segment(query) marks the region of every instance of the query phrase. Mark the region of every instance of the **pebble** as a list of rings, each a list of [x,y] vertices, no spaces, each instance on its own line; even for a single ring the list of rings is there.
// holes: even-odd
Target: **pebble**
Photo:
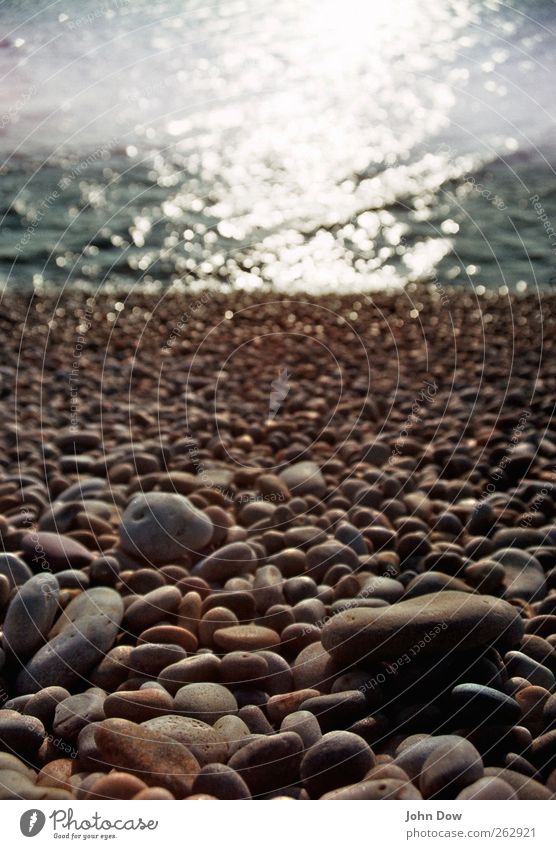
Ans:
[[[58,635],[75,623],[88,616],[96,616],[102,614],[108,618],[115,626],[119,626],[122,621],[124,606],[121,596],[112,588],[102,587],[96,587],[76,595],[65,608],[54,626],[49,633],[50,639]]]
[[[321,800],[391,800],[408,801],[419,800],[423,798],[417,789],[412,784],[402,780],[389,778],[374,780],[367,780],[328,792],[321,796]]]
[[[233,577],[253,572],[257,565],[257,558],[253,549],[249,544],[240,541],[225,545],[209,555],[194,567],[193,574],[197,575],[210,583],[223,583]]]
[[[32,655],[44,644],[46,636],[50,630],[58,611],[59,588],[55,577],[47,573],[36,575],[23,584],[10,603],[4,621],[3,646],[5,650],[21,661]]]
[[[404,742],[403,748],[398,748],[395,755],[394,764],[404,770],[405,772],[413,782],[419,779],[424,764],[429,756],[441,746],[448,745],[453,747],[457,746],[463,738],[456,735],[440,735],[436,736],[422,735],[422,738],[418,739],[407,738]]]
[[[115,771],[107,775],[103,776],[95,781],[92,785],[89,792],[90,798],[95,798],[117,800],[129,800],[134,798],[147,789],[147,785],[139,778],[126,772],[119,772]]]
[[[72,741],[76,739],[83,728],[94,722],[105,719],[104,700],[104,692],[92,690],[88,692],[70,696],[57,704],[52,725],[54,733]]]
[[[174,707],[174,700],[165,690],[149,688],[140,690],[128,691],[120,691],[109,695],[104,701],[104,713],[107,718],[122,718],[137,723],[142,723],[172,712]]]
[[[550,690],[556,685],[556,679],[553,673],[546,667],[519,651],[510,651],[504,656],[507,672],[510,677],[520,676],[528,680],[532,685],[536,685]]]
[[[92,669],[112,647],[119,627],[104,614],[88,615],[71,624],[39,650],[31,659],[18,676],[16,682],[16,693],[35,693],[41,689],[55,684],[71,689],[78,681],[82,681]]]
[[[201,794],[223,800],[246,800],[252,798],[249,787],[236,770],[222,763],[212,763],[202,767],[193,784],[193,794]]]
[[[124,627],[133,633],[141,633],[148,628],[157,625],[166,619],[167,615],[176,613],[181,602],[182,598],[180,591],[175,586],[165,586],[153,590],[135,600],[126,610],[123,621]]]
[[[516,798],[516,792],[512,786],[502,779],[492,776],[484,776],[466,787],[456,796],[457,800],[504,800]]]
[[[57,705],[69,697],[70,693],[66,688],[55,685],[44,688],[28,698],[23,709],[23,715],[33,716],[39,719],[46,728],[51,728],[53,724]]]
[[[135,555],[157,567],[180,559],[192,552],[199,552],[208,545],[212,537],[214,528],[211,520],[186,497],[176,493],[150,492],[136,495],[132,498],[123,515],[119,531],[122,548],[130,555]]]
[[[0,556],[0,575],[5,576],[9,584],[10,588],[23,584],[32,578],[33,574],[28,565],[16,555],[8,553],[2,553]]]
[[[224,736],[214,727],[198,719],[173,714],[167,712],[164,716],[159,715],[142,722],[142,727],[162,733],[185,746],[193,755],[202,767],[208,764],[225,763],[228,756],[228,744]]]
[[[301,738],[295,732],[281,732],[271,736],[264,736],[247,743],[232,755],[227,765],[236,771],[246,783],[252,795],[257,796],[276,792],[288,786],[296,781],[298,775],[303,745]]]
[[[491,555],[490,559],[503,565],[505,573],[505,583],[504,598],[520,598],[526,601],[531,602],[543,598],[546,594],[546,584],[544,571],[540,563],[534,556],[515,548],[500,548]]]
[[[351,690],[332,694],[314,696],[301,703],[300,710],[312,713],[317,719],[323,733],[347,727],[368,714],[369,710],[365,695],[359,690]]]
[[[316,799],[331,791],[361,781],[375,763],[374,753],[365,741],[357,735],[346,731],[334,731],[326,734],[306,751],[301,762],[300,775],[304,786],[312,799]]]
[[[31,758],[42,744],[45,736],[45,730],[41,721],[33,716],[22,716],[19,712],[3,708],[0,712],[0,747],[5,751],[21,753],[24,757]]]
[[[212,654],[199,654],[171,664],[161,671],[157,680],[173,696],[184,684],[214,682],[219,680],[221,662],[219,658]]]
[[[143,643],[132,649],[129,658],[129,664],[130,668],[135,674],[155,677],[165,668],[186,658],[187,653],[181,646],[163,643]]]
[[[198,641],[192,633],[183,628],[172,625],[158,625],[147,629],[138,636],[137,641],[138,645],[145,643],[168,644],[176,645],[181,647],[188,653],[195,653],[198,646]]]
[[[106,767],[125,771],[135,775],[148,785],[160,786],[168,790],[178,799],[183,798],[191,793],[194,780],[199,771],[199,764],[189,750],[175,740],[159,732],[123,719],[107,719],[97,725],[94,732],[94,739],[99,751],[99,761]]]
[[[220,629],[214,635],[214,641],[216,646],[228,652],[241,651],[255,651],[274,648],[280,644],[280,636],[272,629],[256,625],[239,625]]]
[[[522,621],[517,611],[508,603],[492,597],[449,591],[445,591],[412,599],[379,609],[357,608],[338,614],[325,624],[322,635],[323,644],[337,663],[348,664],[362,659],[385,660],[402,656],[409,646],[424,644],[419,655],[441,654],[447,650],[463,650],[483,645],[487,642],[503,643],[509,648],[518,643],[523,633]]]
[[[484,774],[484,767],[480,754],[470,742],[462,738],[457,741],[444,742],[435,748],[429,755],[421,768],[419,780],[419,788],[424,798],[453,798],[467,786],[482,778]]]
[[[280,731],[292,731],[298,734],[303,742],[305,749],[308,749],[320,740],[322,736],[320,725],[315,715],[311,712],[307,710],[299,710],[291,713],[284,717],[280,726]]]
[[[521,716],[521,709],[519,703],[511,697],[493,688],[483,685],[470,683],[457,685],[451,692],[452,717],[456,724],[460,724],[466,727],[483,723],[494,723],[512,725],[519,723]]]
[[[79,570],[90,565],[94,559],[94,555],[84,546],[76,540],[69,537],[54,533],[42,532],[26,534],[21,541],[21,546],[27,563],[32,564],[36,567],[36,572],[40,569],[55,572],[59,572],[69,569],[75,569]]]
[[[175,695],[174,703],[177,711],[186,716],[198,719],[211,725],[224,716],[237,713],[238,705],[234,695],[225,687],[216,683],[190,683],[180,688]]]
[[[303,461],[292,465],[285,469],[279,474],[279,478],[286,486],[290,493],[294,496],[314,495],[318,498],[323,497],[326,492],[326,482],[317,463],[311,461]]]

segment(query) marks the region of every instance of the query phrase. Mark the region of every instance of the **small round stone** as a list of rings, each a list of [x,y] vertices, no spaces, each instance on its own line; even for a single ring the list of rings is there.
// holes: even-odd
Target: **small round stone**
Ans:
[[[300,769],[300,776],[311,798],[319,798],[324,794],[341,787],[361,781],[375,763],[373,751],[363,739],[357,735],[346,731],[334,731],[326,734],[304,754]]]
[[[251,799],[251,794],[247,785],[238,773],[229,766],[219,763],[213,763],[204,766],[196,777],[193,786],[193,793],[206,795],[223,800]]]
[[[160,716],[143,722],[143,727],[157,731],[176,740],[190,750],[201,766],[216,763],[225,763],[228,756],[228,745],[226,740],[216,728],[198,719],[171,714]]]
[[[446,742],[437,747],[428,757],[424,763],[420,774],[419,787],[424,798],[454,798],[462,789],[483,777],[484,769],[480,754],[470,742],[462,738],[456,742]]]
[[[123,514],[120,530],[120,538],[123,549],[128,553],[159,566],[182,558],[190,552],[197,552],[206,547],[212,538],[214,528],[211,520],[183,495],[172,493],[150,492],[134,496]]]
[[[44,644],[46,636],[51,628],[58,610],[59,586],[54,576],[47,573],[36,575],[20,587],[19,591],[13,598],[9,606],[4,622],[3,648],[20,660],[28,658]]]
[[[175,707],[182,715],[201,720],[212,725],[220,718],[229,714],[236,714],[238,709],[237,701],[231,692],[220,684],[214,683],[191,683],[180,688],[175,696]]]

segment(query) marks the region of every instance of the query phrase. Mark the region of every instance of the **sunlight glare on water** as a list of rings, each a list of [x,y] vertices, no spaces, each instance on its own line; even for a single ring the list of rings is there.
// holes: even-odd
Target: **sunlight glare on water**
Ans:
[[[210,285],[316,291],[383,288],[441,275],[496,286],[531,278],[531,260],[517,252],[505,268],[495,256],[511,231],[507,213],[475,189],[485,178],[469,178],[491,163],[490,195],[503,194],[528,243],[522,196],[535,187],[508,177],[500,163],[531,146],[519,131],[521,116],[527,108],[536,142],[550,126],[547,107],[530,109],[531,98],[543,91],[538,78],[553,69],[548,27],[541,27],[537,0],[518,5],[456,0],[445,4],[434,0],[275,0],[158,0],[114,0],[104,3],[26,0],[0,9],[4,38],[0,52],[0,92],[14,107],[0,137],[4,179],[0,263],[3,281],[15,286],[113,282],[157,286]],[[553,257],[541,257],[541,265],[548,270]]]

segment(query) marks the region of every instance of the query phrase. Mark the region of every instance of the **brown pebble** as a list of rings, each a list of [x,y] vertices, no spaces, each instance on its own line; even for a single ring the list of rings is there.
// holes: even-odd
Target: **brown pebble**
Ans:
[[[147,784],[166,788],[178,799],[190,794],[194,779],[199,771],[199,764],[188,749],[165,735],[123,719],[107,719],[97,725],[94,734],[94,738],[99,750],[101,762],[106,766],[124,770],[135,775]]]
[[[133,798],[138,794],[146,790],[147,786],[142,780],[135,776],[125,772],[119,772],[115,771],[98,779],[91,787],[89,791],[91,797],[97,797],[106,799],[121,800],[128,800]]]
[[[214,641],[217,646],[227,651],[255,651],[265,649],[272,649],[280,644],[280,637],[276,632],[268,628],[255,625],[237,625],[239,626],[226,627],[216,632],[214,636]]]

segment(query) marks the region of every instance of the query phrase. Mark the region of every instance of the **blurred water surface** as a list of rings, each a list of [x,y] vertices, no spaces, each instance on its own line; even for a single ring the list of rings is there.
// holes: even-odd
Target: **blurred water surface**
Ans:
[[[550,0],[388,0],[78,0],[0,2],[0,284],[17,287],[83,285],[268,287],[284,291],[363,291],[428,280],[439,284],[518,289],[548,285],[556,270],[556,200],[553,86],[556,68],[556,4]]]

